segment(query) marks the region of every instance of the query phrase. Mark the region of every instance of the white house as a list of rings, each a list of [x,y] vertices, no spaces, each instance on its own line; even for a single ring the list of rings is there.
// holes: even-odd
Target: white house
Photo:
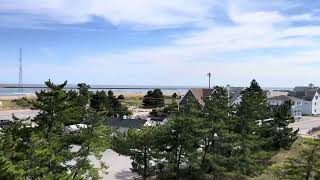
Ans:
[[[147,122],[143,125],[146,126],[156,126],[163,125],[168,121],[166,117],[150,117],[152,118],[147,118]]]
[[[86,124],[76,124],[72,125],[66,126],[64,128],[64,132],[70,134],[78,132],[82,129],[84,129],[88,127]]]
[[[292,93],[293,96],[304,99],[303,100],[302,111],[302,114],[309,115],[320,115],[320,88],[318,87],[313,86],[313,84],[308,85],[310,86],[302,87],[295,87]]]
[[[303,105],[304,101],[301,99],[295,97],[283,95],[279,95],[281,96],[276,96],[269,98],[268,97],[268,101],[269,105],[274,107],[277,106],[282,105],[284,102],[289,101],[290,101],[292,105],[291,106],[291,110],[293,117],[300,119],[303,113]]]

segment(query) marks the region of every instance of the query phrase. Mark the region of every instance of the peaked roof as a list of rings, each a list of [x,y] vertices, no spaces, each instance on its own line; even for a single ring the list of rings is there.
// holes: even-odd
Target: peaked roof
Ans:
[[[309,89],[305,91],[305,93],[304,100],[311,101],[312,101],[312,100],[314,97],[316,93],[316,92],[320,93],[320,89],[316,88],[311,88],[313,89]]]
[[[295,97],[283,95],[279,95],[281,96],[275,96],[271,98],[269,98],[269,100],[273,100],[286,101],[297,101],[301,100],[299,101],[303,100]]]
[[[293,91],[295,93],[291,93],[295,96],[293,97],[301,98],[307,101],[312,101],[312,100],[316,93],[317,91],[320,95],[320,91],[319,87],[314,87],[302,86],[299,86],[295,87]]]
[[[307,86],[297,86],[292,90],[296,92],[297,91],[304,91],[310,87]]]
[[[201,88],[193,88],[191,89],[190,89],[193,94],[198,102],[203,106],[205,105],[204,98],[210,96],[214,90],[215,89]]]
[[[213,93],[214,89],[202,88],[193,88],[189,90],[193,93],[193,94],[198,102],[203,106],[205,105],[204,98],[209,96]],[[245,88],[243,87],[230,87],[230,99],[231,103],[232,103],[238,99],[241,95],[241,91]]]

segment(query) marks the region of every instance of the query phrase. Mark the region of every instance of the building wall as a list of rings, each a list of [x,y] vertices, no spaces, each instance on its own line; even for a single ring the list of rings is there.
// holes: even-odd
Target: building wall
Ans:
[[[280,105],[284,102],[280,100],[268,100],[268,101],[271,106],[275,106]]]
[[[320,97],[318,93],[316,91],[316,93],[312,101],[312,114],[315,115],[319,115],[320,113]]]
[[[303,101],[302,110],[302,114],[305,115],[312,115],[312,101]]]
[[[303,101],[301,100],[297,101],[292,102],[291,110],[292,116],[296,118],[300,118],[302,116],[303,112]],[[275,100],[269,99],[271,100],[268,100],[269,105],[276,107],[277,106],[281,105],[286,101],[280,100]]]

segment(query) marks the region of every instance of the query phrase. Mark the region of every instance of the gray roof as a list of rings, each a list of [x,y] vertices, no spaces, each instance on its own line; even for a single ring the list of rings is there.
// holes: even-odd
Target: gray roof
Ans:
[[[316,92],[320,93],[320,89],[319,89],[311,88],[313,89],[309,89],[305,91],[305,96],[302,98],[307,101],[312,101],[312,100],[314,97],[316,93]]]
[[[121,128],[119,127],[126,128],[140,128],[145,124],[147,120],[141,119],[131,119],[115,118],[109,118],[108,120],[107,118],[106,125],[112,127],[116,127]]]
[[[213,93],[214,89],[202,88],[192,88],[194,89],[190,89],[190,90],[195,97],[198,102],[203,106],[205,105],[204,98],[209,96]],[[241,91],[245,88],[243,87],[230,87],[230,102],[232,103],[238,99],[241,95]]]
[[[198,102],[203,106],[205,105],[204,98],[210,96],[214,90],[215,89],[201,88],[194,88],[190,89],[192,93],[195,97]]]
[[[231,87],[230,90],[230,102],[233,103],[241,96],[241,91],[245,88],[243,87]]]
[[[316,92],[320,93],[320,91],[319,87],[298,86],[293,89],[293,93],[291,93],[294,97],[301,98],[307,101],[311,101],[315,95]]]
[[[304,91],[310,87],[307,86],[296,86],[293,90],[294,92],[299,91]]]
[[[280,95],[281,96],[276,96],[268,99],[268,100],[272,100],[285,101],[299,101],[303,100],[295,97],[290,96]]]

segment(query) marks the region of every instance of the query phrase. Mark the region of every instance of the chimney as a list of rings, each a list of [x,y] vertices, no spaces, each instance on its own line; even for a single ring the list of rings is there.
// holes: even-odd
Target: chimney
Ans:
[[[310,83],[309,86],[309,88],[314,88],[314,84]]]

